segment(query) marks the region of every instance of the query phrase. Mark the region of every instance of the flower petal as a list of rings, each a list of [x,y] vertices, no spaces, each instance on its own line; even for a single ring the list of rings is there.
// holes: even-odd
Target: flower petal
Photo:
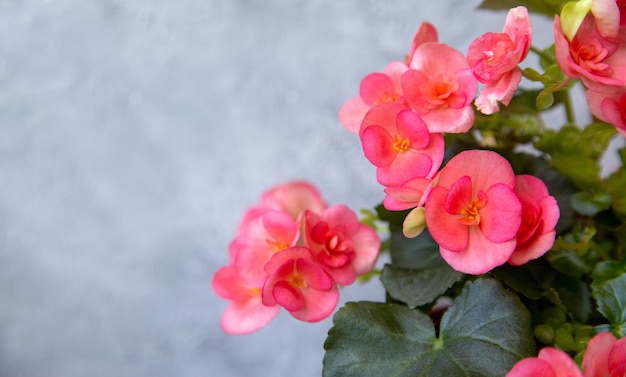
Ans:
[[[276,317],[280,310],[280,306],[266,306],[262,304],[260,295],[245,302],[239,303],[231,303],[225,310],[221,319],[221,326],[224,332],[235,335],[245,335],[258,330],[267,325],[272,319]]]

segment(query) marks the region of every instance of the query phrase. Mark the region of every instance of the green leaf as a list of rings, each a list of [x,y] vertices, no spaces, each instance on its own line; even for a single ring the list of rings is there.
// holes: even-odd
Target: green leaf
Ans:
[[[500,10],[507,11],[517,6],[526,6],[530,12],[544,15],[552,18],[559,12],[561,5],[565,1],[561,0],[483,0],[478,9]]]
[[[491,271],[494,276],[515,291],[531,299],[537,300],[546,295],[551,286],[551,283],[555,276],[553,271],[541,265],[534,261],[521,266],[514,266],[506,264]]]
[[[599,287],[595,287],[592,293],[598,304],[598,309],[611,324],[611,331],[618,337],[626,336],[626,272],[617,278],[607,281]]]
[[[546,254],[546,258],[555,269],[560,272],[578,278],[590,271],[590,269],[585,262],[579,255],[577,251],[572,249],[560,249],[561,245],[566,245],[561,239],[557,239],[557,243],[555,245],[555,249]]]
[[[626,258],[619,262],[617,261],[604,261],[597,264],[592,274],[593,281],[591,285],[592,290],[596,290],[601,288],[605,283],[620,276],[626,272]]]
[[[420,235],[414,238],[406,238],[402,233],[401,229],[397,229],[390,235],[390,251],[392,264],[406,268],[419,269],[430,268],[440,266],[443,262],[439,252],[439,246],[429,233],[427,229],[423,231]]]
[[[584,192],[580,192],[572,195],[572,203],[574,210],[583,215],[590,216],[594,216],[600,212],[609,208],[612,203],[612,197],[606,193],[598,192],[594,193]]]
[[[576,319],[582,322],[585,322],[591,312],[591,298],[588,285],[583,281],[574,277],[566,275],[560,275],[553,283],[554,288],[558,293],[560,299],[567,309],[574,317]]]
[[[536,101],[537,108],[540,110],[544,110],[550,108],[554,102],[554,97],[553,93],[546,89],[539,92]]]
[[[410,307],[415,307],[431,303],[442,294],[456,282],[460,280],[463,274],[451,268],[444,263],[436,267],[423,269],[410,269],[398,267],[391,265],[385,265],[382,274],[381,279],[387,291],[392,298],[404,302]]]
[[[466,285],[451,307],[443,315],[438,338],[431,319],[420,311],[402,305],[365,302],[349,303],[335,314],[333,326],[324,345],[325,351],[323,377],[344,376],[395,376],[416,376],[447,377],[451,376],[486,377],[505,375],[518,360],[535,354],[535,345],[530,322],[530,315],[517,296],[506,290],[495,279],[481,279]]]

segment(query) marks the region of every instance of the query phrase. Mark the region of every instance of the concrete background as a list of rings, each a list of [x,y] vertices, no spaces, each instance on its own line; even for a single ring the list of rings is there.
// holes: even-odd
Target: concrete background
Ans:
[[[272,185],[300,177],[316,183],[330,204],[345,203],[355,209],[372,207],[384,198],[356,137],[343,129],[335,116],[342,103],[356,94],[363,75],[383,69],[390,60],[402,59],[420,22],[427,20],[439,27],[440,39],[464,52],[471,40],[487,31],[501,31],[505,14],[473,10],[480,1],[374,0],[0,0],[0,377],[246,376],[320,376],[322,366],[323,344],[331,319],[315,324],[300,323],[284,312],[262,331],[245,337],[223,335],[218,320],[227,302],[216,297],[209,285],[214,272],[228,261],[226,248],[245,209]],[[379,281],[363,286],[355,285],[342,290],[342,300],[384,300]],[[551,37],[550,21],[535,18],[537,46],[546,46]]]

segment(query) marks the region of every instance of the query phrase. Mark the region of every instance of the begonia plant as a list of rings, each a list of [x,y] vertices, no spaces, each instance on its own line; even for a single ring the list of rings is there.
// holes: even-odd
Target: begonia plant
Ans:
[[[333,324],[324,345],[323,376],[541,376],[626,377],[626,167],[626,39],[626,0],[524,0],[512,1],[484,0],[480,8],[507,11],[502,30],[477,35],[468,46],[451,46],[440,40],[436,26],[423,20],[403,55],[378,72],[366,73],[355,94],[339,108],[338,122],[362,143],[363,157],[376,167],[372,182],[381,186],[381,204],[358,213],[342,204],[328,204],[316,186],[304,180],[281,183],[262,194],[259,203],[244,214],[228,251],[229,262],[212,278],[215,293],[230,302],[221,319],[224,332],[243,335],[262,329],[283,309],[299,321],[316,322],[333,315]],[[387,292],[380,302],[350,302],[337,310],[341,286],[378,278]],[[553,45],[534,47],[532,17],[549,17],[553,24]],[[588,120],[576,121],[574,106],[586,106]],[[562,115],[559,125],[545,119],[546,111]],[[603,166],[610,151],[620,160],[611,167]]]

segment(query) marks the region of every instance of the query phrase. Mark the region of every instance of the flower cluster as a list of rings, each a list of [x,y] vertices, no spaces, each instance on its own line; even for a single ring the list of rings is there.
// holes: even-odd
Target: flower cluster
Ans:
[[[622,135],[626,135],[626,0],[589,0],[566,4],[560,16],[556,15],[554,22],[555,48],[557,60],[563,72],[570,78],[580,78],[587,89],[586,94],[587,103],[592,114],[605,122],[613,124]]]
[[[609,332],[600,332],[589,341],[584,357],[581,372],[576,363],[567,353],[559,349],[551,347],[546,347],[541,350],[537,357],[525,358],[518,362],[505,377],[556,377],[560,376],[577,377],[621,377],[626,375],[626,337],[618,340]]]
[[[509,11],[502,33],[487,33],[471,42],[466,56],[453,48],[439,42],[437,30],[430,23],[423,23],[417,31],[405,63],[398,61],[390,63],[383,73],[371,73],[362,80],[359,96],[350,100],[340,109],[339,118],[346,129],[359,134],[365,156],[376,168],[378,182],[386,187],[385,209],[394,210],[414,209],[405,219],[404,235],[416,237],[426,225],[439,245],[442,257],[456,270],[471,274],[482,274],[507,262],[518,266],[541,256],[551,248],[555,238],[555,227],[559,217],[558,205],[541,180],[531,175],[515,175],[509,162],[495,152],[480,150],[466,151],[454,157],[441,170],[445,149],[442,133],[465,133],[471,129],[474,121],[473,103],[483,114],[491,114],[499,110],[498,103],[509,104],[522,78],[522,72],[518,65],[526,56],[530,48],[532,28],[526,7],[518,7]],[[484,85],[477,97],[478,81]]]
[[[357,96],[348,100],[339,110],[339,119],[344,128],[359,137],[365,158],[376,167],[376,181],[385,188],[383,202],[359,221],[355,213],[343,205],[328,206],[312,184],[294,181],[270,190],[245,215],[229,248],[230,263],[216,272],[212,285],[219,296],[231,301],[222,318],[224,331],[243,335],[265,326],[283,307],[297,319],[315,322],[332,314],[338,302],[338,286],[351,284],[359,274],[379,275],[386,292],[386,302],[352,302],[339,309],[325,343],[324,376],[373,376],[390,375],[548,377],[626,377],[626,158],[626,147],[616,147],[621,164],[603,175],[599,168],[612,140],[626,138],[626,0],[520,0],[515,3],[528,5],[503,10],[504,2],[484,1],[480,7],[508,11],[502,31],[485,33],[471,42],[465,53],[439,41],[439,31],[427,21],[420,24],[404,59],[391,62],[380,72],[371,73],[362,78]],[[554,18],[554,44],[542,49],[532,45],[531,12]],[[572,89],[577,83],[583,88],[592,123],[577,124],[571,99]],[[547,126],[544,113],[561,106],[565,120],[561,127]],[[381,270],[373,270],[380,248],[390,257]],[[388,239],[381,242],[372,225],[388,224]],[[537,67],[520,67],[530,52],[538,56]]]
[[[353,283],[357,276],[371,271],[378,257],[380,242],[378,235],[372,228],[360,223],[355,213],[344,205],[328,206],[315,186],[303,181],[293,181],[274,187],[262,196],[260,204],[249,209],[245,214],[229,247],[230,264],[218,270],[213,278],[213,288],[219,296],[231,301],[222,318],[223,331],[233,334],[246,334],[262,328],[274,318],[282,307],[299,320],[311,322],[319,321],[327,317],[334,311],[339,299],[338,285],[348,285]]]

